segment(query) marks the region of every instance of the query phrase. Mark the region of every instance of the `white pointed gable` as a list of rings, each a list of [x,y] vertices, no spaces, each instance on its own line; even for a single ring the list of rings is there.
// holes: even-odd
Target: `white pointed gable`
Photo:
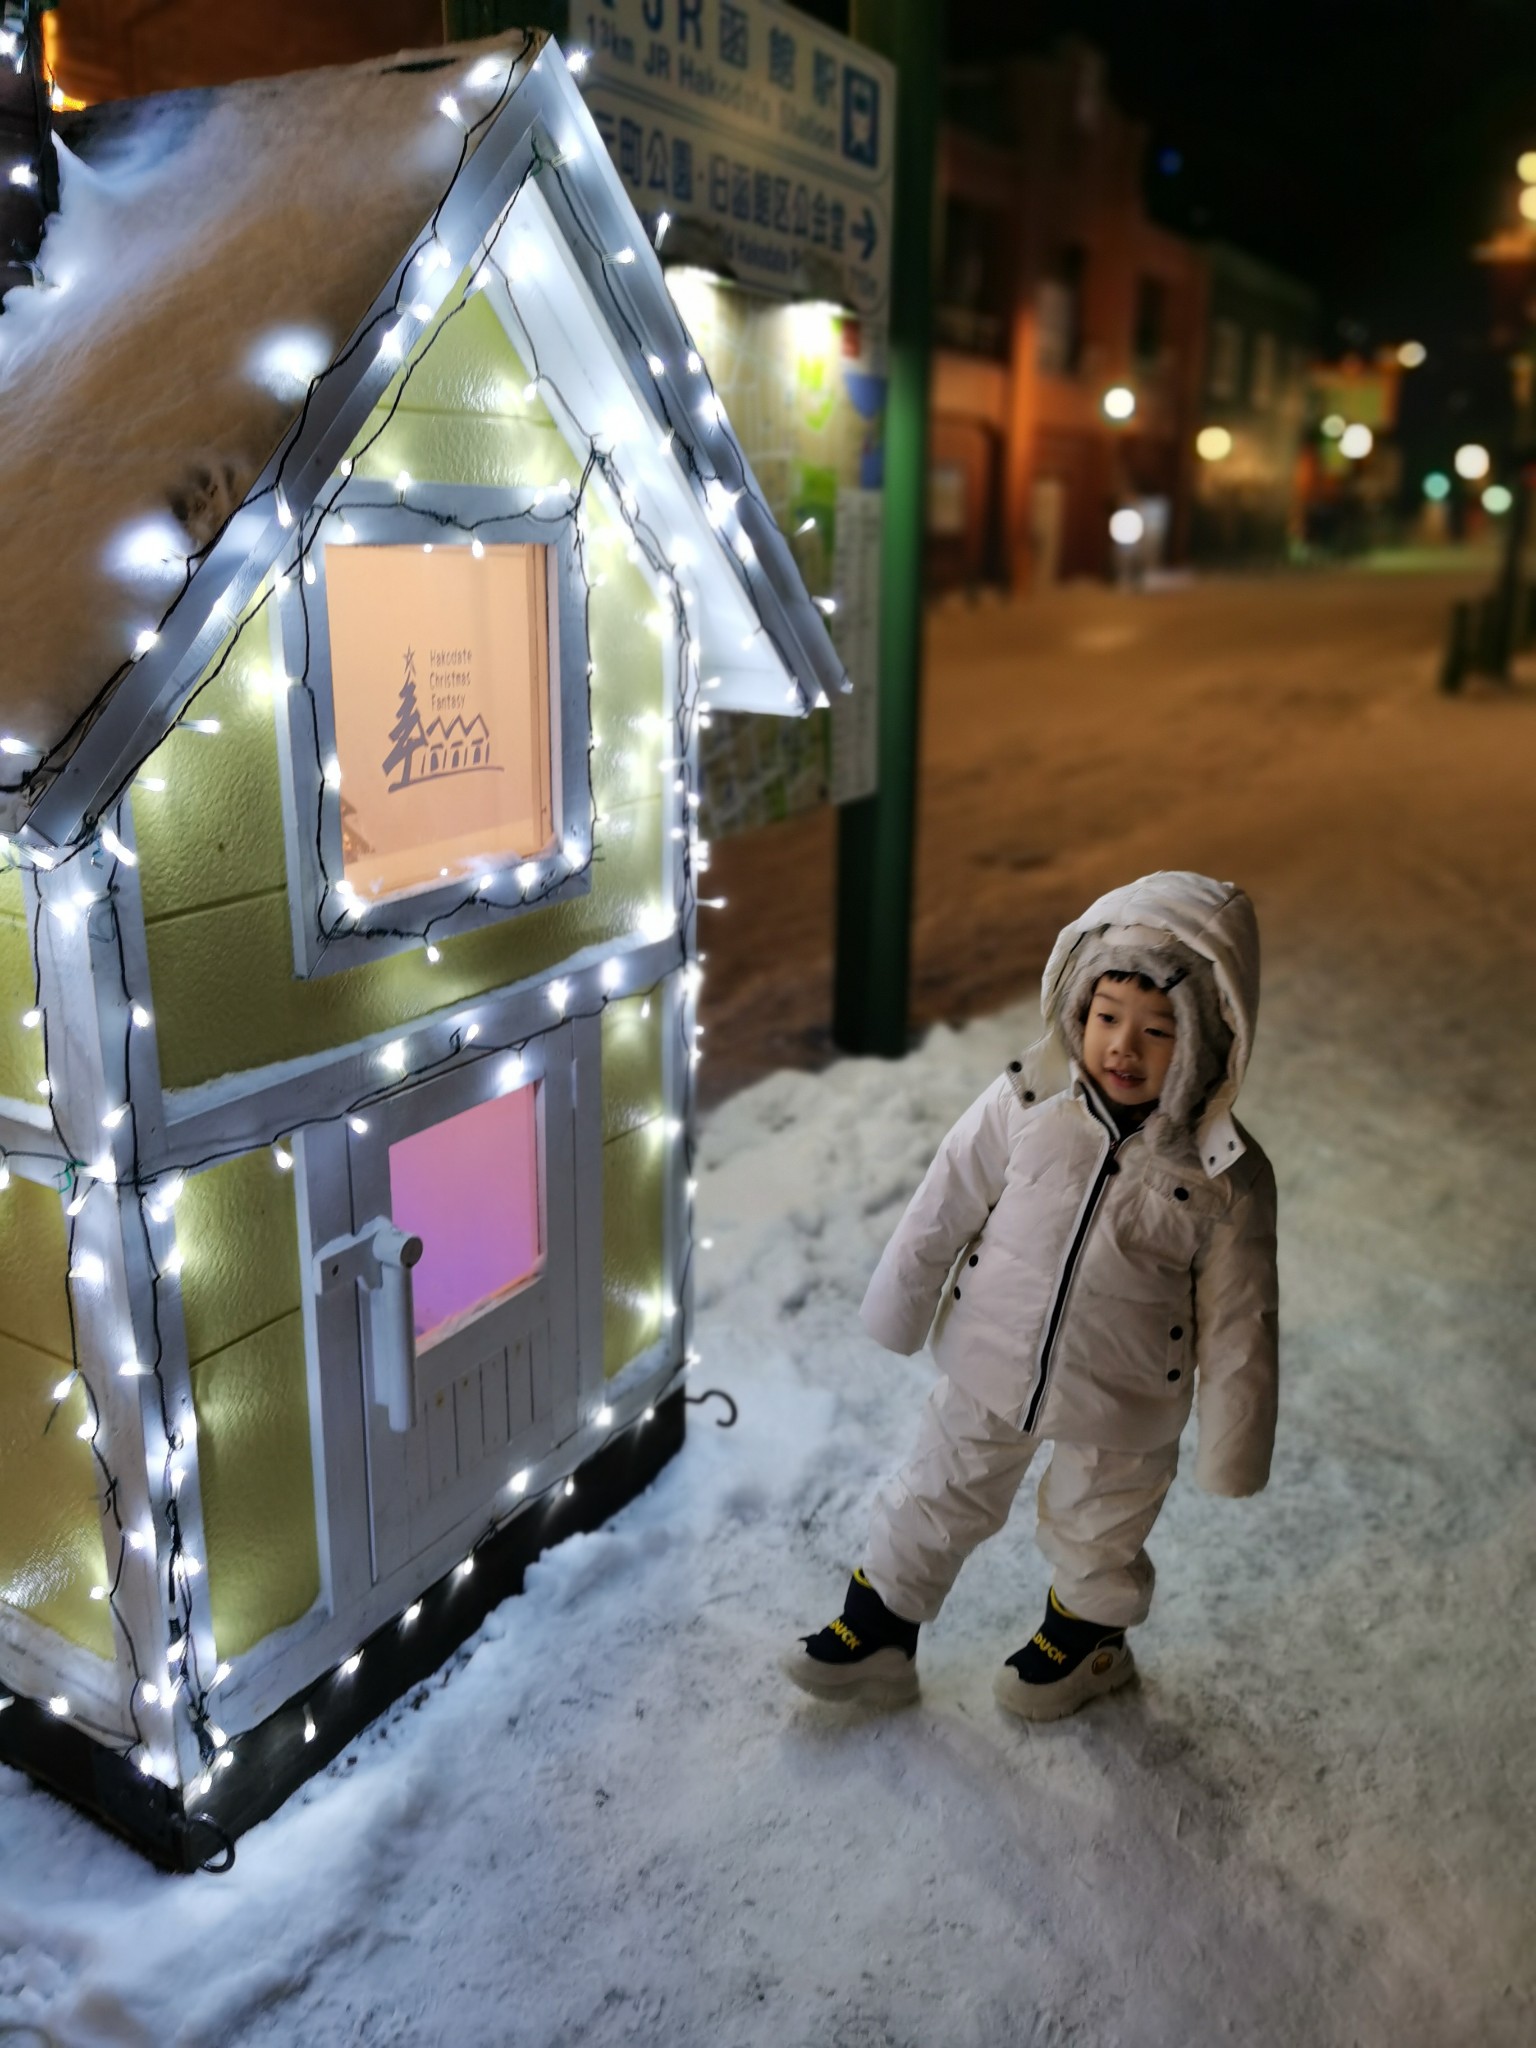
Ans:
[[[847,682],[840,662],[669,295],[659,265],[555,45],[516,37],[417,60],[426,69],[358,68],[395,83],[405,77],[422,103],[395,145],[425,163],[450,138],[449,177],[400,246],[370,305],[318,381],[244,500],[137,653],[122,647],[117,674],[69,666],[67,622],[58,634],[61,670],[73,687],[52,692],[44,728],[22,736],[53,751],[37,770],[30,758],[0,760],[0,823],[27,823],[25,840],[38,847],[69,844],[94,822],[169,728],[238,614],[277,560],[433,316],[464,288],[485,290],[573,448],[601,455],[627,516],[678,572],[702,666],[720,708],[800,712]],[[279,261],[288,282],[307,269],[330,278],[335,229],[298,237]],[[209,332],[207,377],[223,371],[231,337]],[[85,594],[68,584],[57,592],[58,616],[66,622]],[[20,695],[0,669],[0,728]],[[327,74],[234,90],[262,96]],[[71,424],[81,450],[89,451],[89,416]],[[158,476],[147,475],[143,512],[153,513]],[[284,309],[302,319],[303,292],[287,292]],[[250,204],[263,204],[258,164]],[[200,366],[183,360],[180,375],[195,379]]]

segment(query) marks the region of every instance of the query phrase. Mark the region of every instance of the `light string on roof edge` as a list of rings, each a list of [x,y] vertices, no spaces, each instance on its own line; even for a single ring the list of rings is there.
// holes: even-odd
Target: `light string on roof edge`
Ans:
[[[575,1010],[561,1003],[559,1015],[542,1031],[525,1033],[502,1044],[484,1043],[471,1052],[478,1028],[452,1028],[446,1053],[412,1067],[408,1055],[394,1068],[396,1079],[364,1093],[339,1113],[280,1125],[263,1138],[259,1136],[189,1161],[169,1160],[149,1176],[141,1169],[136,1111],[129,1079],[134,1029],[151,1021],[147,1007],[135,1001],[129,984],[126,949],[116,902],[121,867],[136,862],[115,828],[124,821],[116,814],[130,776],[102,810],[111,810],[115,823],[99,823],[96,838],[67,850],[56,865],[65,866],[99,845],[109,858],[104,894],[81,906],[88,916],[102,900],[111,905],[112,935],[128,1017],[123,1044],[124,1086],[118,1105],[107,1113],[117,1121],[127,1120],[132,1160],[131,1170],[121,1177],[113,1170],[96,1171],[77,1157],[61,1125],[49,1080],[48,1026],[41,1002],[41,920],[45,906],[41,890],[34,921],[34,1017],[42,1026],[44,1070],[58,1152],[41,1153],[13,1147],[8,1157],[31,1160],[54,1168],[55,1184],[70,1195],[68,1247],[70,1277],[88,1284],[91,1277],[78,1266],[75,1241],[79,1218],[92,1194],[101,1187],[112,1186],[120,1214],[124,1189],[134,1193],[151,1276],[151,1327],[154,1339],[153,1356],[146,1362],[133,1355],[120,1370],[132,1376],[155,1379],[164,1449],[158,1475],[150,1471],[151,1508],[164,1520],[168,1542],[165,1558],[167,1604],[170,1609],[168,1679],[164,1686],[144,1676],[145,1665],[116,1599],[130,1551],[145,1546],[139,1532],[125,1528],[118,1506],[120,1486],[102,1443],[102,1404],[80,1360],[73,1291],[66,1285],[73,1363],[70,1376],[58,1386],[45,1430],[52,1427],[62,1403],[78,1381],[90,1410],[79,1433],[89,1441],[103,1476],[102,1507],[111,1509],[119,1533],[118,1556],[107,1587],[99,1589],[127,1646],[133,1675],[128,1712],[135,1736],[127,1743],[114,1731],[102,1730],[62,1698],[49,1703],[125,1756],[136,1756],[141,1768],[155,1777],[175,1768],[146,1741],[138,1711],[140,1703],[174,1709],[184,1689],[185,1708],[204,1766],[203,1775],[187,1788],[189,1795],[208,1790],[213,1769],[232,1760],[232,1747],[208,1711],[211,1692],[230,1675],[231,1666],[221,1661],[206,1682],[199,1665],[191,1581],[202,1574],[202,1562],[187,1548],[177,1501],[195,1454],[195,1418],[189,1409],[186,1426],[175,1423],[164,1373],[164,1342],[161,1324],[161,1288],[180,1274],[179,1257],[173,1266],[156,1258],[150,1220],[163,1222],[186,1175],[234,1157],[248,1156],[268,1145],[274,1148],[295,1131],[345,1122],[356,1128],[364,1109],[414,1085],[438,1068],[513,1052],[520,1058],[530,1044],[570,1019],[600,1016],[619,993],[607,984],[608,961],[599,976],[604,989],[595,1005]],[[616,502],[620,519],[629,530],[631,559],[639,555],[668,588],[677,635],[678,701],[673,723],[677,755],[662,765],[672,776],[674,793],[683,799],[672,811],[683,823],[673,831],[680,851],[681,890],[669,930],[685,929],[697,902],[693,870],[706,854],[692,827],[701,795],[692,785],[691,733],[701,715],[698,674],[685,602],[675,572],[654,532],[637,518],[610,446],[605,453],[600,444],[612,437],[577,429],[589,449],[568,515],[574,526],[578,569],[583,581],[585,610],[589,616],[593,583],[586,570],[587,533],[581,516],[586,492],[594,475],[599,477]],[[696,1187],[691,1126],[696,1066],[699,1060],[698,1027],[689,1021],[702,973],[696,962],[679,962],[684,968],[683,998],[677,1005],[677,1023],[685,1057],[682,1064],[683,1118],[665,1120],[665,1136],[685,1138],[687,1221],[683,1254],[672,1280],[680,1297],[687,1288],[694,1251],[692,1204]],[[471,278],[457,305],[440,317],[437,328],[402,368],[395,395],[383,418],[357,452],[363,455],[391,425],[406,386],[449,321],[461,313],[483,281],[481,268],[471,265]],[[275,574],[235,627],[223,654],[205,672],[182,706],[182,713],[223,672],[242,636],[276,592]],[[510,292],[513,282],[494,260],[494,246],[529,175],[560,175],[557,161],[538,155],[498,216],[480,260],[493,266]],[[320,535],[321,525],[342,499],[353,468],[351,463],[327,503],[300,523],[294,564],[300,570]],[[493,1515],[478,1542],[540,1496],[526,1496],[528,1474],[517,1474],[508,1484],[518,1504],[504,1515]],[[469,128],[454,176],[433,214],[415,258],[434,245],[435,224],[467,160]],[[698,1356],[690,1348],[640,1416],[641,1423],[652,1418],[656,1401],[663,1400]],[[479,890],[453,911],[435,915],[420,932],[369,926],[383,937],[411,936],[429,940],[431,927],[484,895]],[[530,351],[535,383],[554,394],[573,423],[577,415],[556,382],[539,369],[536,352]],[[306,416],[315,390],[379,322],[366,327],[333,366],[311,382],[299,420]],[[439,521],[447,529],[474,537],[472,525],[418,503],[411,508]],[[598,857],[599,818],[592,795],[590,861]],[[526,889],[515,906],[485,901],[486,909],[520,908],[541,899]],[[605,1401],[588,1422],[610,1428],[614,1412]],[[625,993],[650,1000],[675,969],[643,989]],[[540,1490],[543,1494],[574,1491],[574,1480],[565,1477]],[[517,76],[515,58],[498,105],[483,120],[494,118]],[[306,580],[300,572],[298,586],[308,642]],[[676,1310],[665,1298],[660,1305],[663,1325]],[[593,672],[588,662],[589,735],[591,724]],[[314,698],[306,661],[305,674],[296,681]],[[696,477],[703,475],[685,444],[685,452]],[[59,746],[65,747],[80,729],[79,720]],[[398,311],[408,262],[394,302]],[[319,935],[324,944],[335,936],[320,926]],[[356,1668],[356,1654],[337,1669]],[[324,782],[316,729],[316,762]],[[481,524],[492,524],[515,515],[499,515]],[[281,490],[281,467],[271,489]],[[434,1028],[430,1023],[406,1028],[424,1031]],[[0,1151],[0,1173],[9,1173]],[[313,523],[306,540],[304,523]],[[527,54],[528,38],[518,56]],[[419,1611],[419,1601],[405,1612]]]

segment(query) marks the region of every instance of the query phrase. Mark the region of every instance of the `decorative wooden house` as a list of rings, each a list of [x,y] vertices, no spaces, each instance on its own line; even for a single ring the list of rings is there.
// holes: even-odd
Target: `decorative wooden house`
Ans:
[[[605,1518],[680,1445],[689,1347],[696,912],[707,851],[697,840],[696,732],[716,708],[802,713],[847,680],[665,286],[653,246],[666,228],[633,212],[555,44],[533,35],[376,65],[95,109],[62,123],[63,188],[34,287],[11,293],[0,317],[0,589],[0,1267],[0,1751],[177,1868],[207,1863],[471,1630],[546,1543]]]

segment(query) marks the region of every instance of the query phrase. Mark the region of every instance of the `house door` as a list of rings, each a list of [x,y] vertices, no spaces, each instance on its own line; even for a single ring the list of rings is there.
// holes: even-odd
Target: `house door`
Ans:
[[[497,1054],[404,1089],[356,1119],[347,1136],[345,1228],[321,1243],[316,1282],[333,1304],[328,1327],[351,1332],[352,1366],[362,1380],[371,1574],[377,1584],[457,1531],[507,1510],[507,1481],[576,1430],[580,1407],[576,1194],[577,1144],[572,1025],[544,1034],[526,1056]]]

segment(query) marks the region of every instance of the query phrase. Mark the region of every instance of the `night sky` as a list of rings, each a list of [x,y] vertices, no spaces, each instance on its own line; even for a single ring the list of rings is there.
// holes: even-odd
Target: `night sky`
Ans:
[[[1536,0],[1289,0],[1279,7],[1252,0],[941,0],[951,65],[973,65],[1077,35],[1104,52],[1116,102],[1150,126],[1148,203],[1168,225],[1199,235],[1221,235],[1292,272],[1319,292],[1324,316],[1319,341],[1329,351],[1414,336],[1441,348],[1486,332],[1485,283],[1467,253],[1496,223],[1514,185],[1513,161],[1522,148],[1536,147]],[[847,0],[809,0],[805,11],[846,26]]]

